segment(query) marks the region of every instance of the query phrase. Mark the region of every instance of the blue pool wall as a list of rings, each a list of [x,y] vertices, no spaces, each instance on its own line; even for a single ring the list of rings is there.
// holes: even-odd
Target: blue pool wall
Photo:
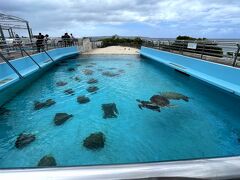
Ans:
[[[204,61],[196,58],[188,57],[181,55],[163,51],[155,49],[142,46],[140,51],[140,55],[151,59],[161,63],[167,66],[177,70],[191,76],[204,81],[212,85],[216,86],[229,92],[237,95],[240,96],[240,69],[238,68],[228,66],[220,64],[207,61]]]
[[[78,55],[79,51],[77,47],[73,46],[74,47],[69,47],[59,48],[47,51],[47,52],[51,57],[53,60],[53,62],[47,54],[43,52],[38,54],[32,55],[32,58],[42,67],[40,68],[32,61],[30,57],[24,57],[9,61],[19,72],[23,77],[24,78],[19,78],[17,74],[5,63],[0,63],[0,80],[10,79],[5,83],[0,84],[0,106],[4,105],[6,103],[14,97],[21,90],[25,88],[44,73],[46,71],[50,68],[55,64],[66,58]]]

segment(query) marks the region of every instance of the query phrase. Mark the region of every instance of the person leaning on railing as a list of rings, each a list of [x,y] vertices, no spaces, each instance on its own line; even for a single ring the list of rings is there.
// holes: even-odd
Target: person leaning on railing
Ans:
[[[65,33],[62,37],[62,41],[63,41],[65,47],[70,45],[71,43],[71,37],[67,34],[69,33]]]
[[[43,36],[40,32],[39,35],[38,34],[36,43],[37,49],[37,51],[40,52],[42,48],[43,50],[44,48],[43,42],[44,40],[44,34]]]

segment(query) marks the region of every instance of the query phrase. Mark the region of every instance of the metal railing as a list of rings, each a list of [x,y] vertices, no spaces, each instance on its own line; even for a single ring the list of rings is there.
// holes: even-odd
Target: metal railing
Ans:
[[[167,40],[159,41],[161,40],[157,41],[145,41],[143,44],[144,46],[170,52],[180,54],[197,58],[209,61],[211,61],[227,65],[236,66],[240,67],[240,55],[239,51],[240,47],[238,44],[238,41],[222,40],[207,40],[203,41],[195,40]]]

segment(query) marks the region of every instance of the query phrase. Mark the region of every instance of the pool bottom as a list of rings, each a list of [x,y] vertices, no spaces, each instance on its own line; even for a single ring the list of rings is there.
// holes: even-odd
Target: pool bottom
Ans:
[[[163,161],[239,155],[238,130],[239,130],[238,115],[239,99],[200,83],[194,79],[186,77],[147,59],[143,59],[135,56],[82,56],[78,59],[67,61],[54,68],[5,106],[11,110],[9,115],[4,117],[1,123],[0,143],[1,147],[0,151],[1,157],[0,167],[5,168],[14,167],[37,167],[41,158],[49,154],[55,159],[57,166],[67,166],[134,163]],[[147,108],[139,109],[137,99],[149,101],[150,97],[159,93],[170,91],[180,93],[189,97],[189,101],[179,100],[170,100],[170,106],[161,108],[161,112],[157,112]],[[93,133],[102,132],[105,138],[104,147],[94,150],[84,147],[84,140]],[[20,150],[15,147],[16,138],[23,132],[35,134],[37,139]],[[112,104],[116,104],[117,112],[115,118],[104,118],[103,104]],[[55,125],[54,118],[57,113],[67,113],[74,116],[59,126]],[[53,99],[56,103],[49,107],[34,111],[34,101],[43,102],[48,99]],[[92,78],[99,80],[93,85],[100,88],[94,93],[90,93],[86,90],[92,85],[87,83]],[[77,98],[84,95],[91,100],[85,104],[79,104]],[[74,90],[74,95],[67,95],[63,92],[70,88]],[[93,75],[84,75],[85,69],[93,70]],[[65,86],[55,86],[58,81],[68,82]],[[111,76],[120,69],[124,71],[115,76]],[[112,74],[106,77],[102,72],[110,72],[105,74]],[[77,75],[82,81],[75,81]],[[75,71],[68,71],[74,66]]]

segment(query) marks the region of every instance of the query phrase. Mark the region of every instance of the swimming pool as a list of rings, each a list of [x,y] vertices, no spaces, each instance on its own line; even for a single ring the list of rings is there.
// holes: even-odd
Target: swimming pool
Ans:
[[[239,112],[240,102],[239,98],[235,96],[197,80],[179,73],[154,61],[137,56],[80,56],[75,59],[68,59],[57,65],[3,107],[10,111],[2,111],[0,125],[0,168],[37,167],[44,156],[53,157],[57,166],[68,166],[110,164],[122,164],[190,159],[214,157],[233,156],[240,154],[239,138],[240,134]],[[154,107],[144,106],[143,101],[149,101],[153,95],[162,95],[168,92],[168,101],[164,99],[164,107],[160,108],[160,112]],[[21,133],[26,133],[34,136],[31,141],[24,146],[16,145],[16,141]],[[57,124],[54,120],[57,113],[66,113],[73,116]],[[93,133],[98,133],[98,143],[87,145],[86,140]],[[179,92],[184,98],[174,101],[169,96]],[[51,99],[56,103],[44,104],[47,99]],[[86,96],[88,100],[82,98],[78,96]],[[142,103],[135,100],[139,99]]]

